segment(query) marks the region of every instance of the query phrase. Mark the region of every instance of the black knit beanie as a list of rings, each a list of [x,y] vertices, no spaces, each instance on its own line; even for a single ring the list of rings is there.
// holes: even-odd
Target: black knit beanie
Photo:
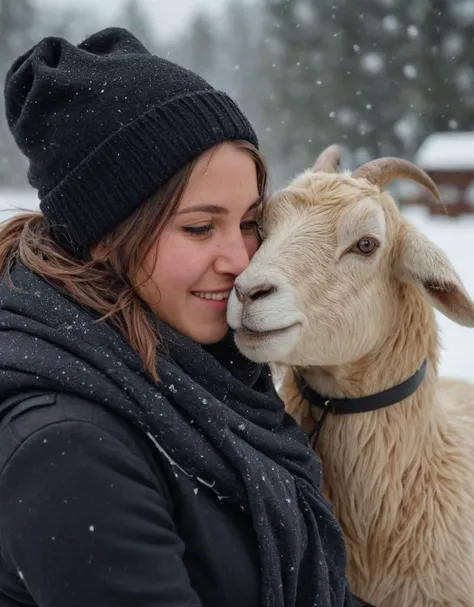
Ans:
[[[109,28],[93,35],[77,46],[59,37],[47,37],[14,62],[6,76],[5,95],[7,122],[19,147],[29,160],[28,178],[31,185],[38,189],[41,208],[57,241],[77,255],[84,255],[88,247],[117,226],[179,169],[218,142],[241,139],[258,146],[257,138],[247,118],[226,94],[218,91],[197,75],[169,61],[153,55],[127,29]]]

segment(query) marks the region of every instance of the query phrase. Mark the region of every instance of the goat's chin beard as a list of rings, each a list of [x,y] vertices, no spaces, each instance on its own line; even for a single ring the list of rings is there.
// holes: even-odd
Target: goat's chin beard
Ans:
[[[278,362],[283,363],[297,344],[301,331],[301,326],[298,322],[288,327],[274,331],[260,332],[250,331],[244,328],[237,329],[235,332],[235,342],[242,354],[251,360],[260,363]]]

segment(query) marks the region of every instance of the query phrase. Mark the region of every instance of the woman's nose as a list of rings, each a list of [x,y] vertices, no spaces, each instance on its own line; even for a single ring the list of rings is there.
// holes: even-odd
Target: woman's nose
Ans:
[[[238,236],[224,242],[214,264],[216,273],[229,274],[237,276],[245,270],[249,264],[251,255],[246,242],[242,234],[239,234]]]

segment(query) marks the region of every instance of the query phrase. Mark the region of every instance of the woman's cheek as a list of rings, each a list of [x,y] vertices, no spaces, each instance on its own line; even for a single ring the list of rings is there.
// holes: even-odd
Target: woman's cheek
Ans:
[[[255,235],[248,235],[246,245],[249,257],[251,259],[258,249],[260,245],[260,243],[259,238]]]

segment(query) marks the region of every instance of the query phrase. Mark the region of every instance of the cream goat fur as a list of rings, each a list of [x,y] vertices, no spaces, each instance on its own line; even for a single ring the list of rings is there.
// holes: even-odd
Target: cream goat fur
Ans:
[[[427,377],[414,395],[387,409],[357,415],[327,416],[316,447],[322,459],[323,488],[343,529],[348,552],[348,576],[354,593],[378,607],[466,607],[474,605],[474,387],[467,383],[437,379],[439,344],[433,306],[460,324],[474,326],[474,305],[444,253],[402,217],[392,197],[364,179],[355,179],[349,174],[329,174],[308,170],[270,200],[265,211],[266,239],[247,270],[238,279],[229,303],[228,320],[235,330],[238,347],[251,359],[283,365],[284,373],[281,391],[287,409],[308,432],[314,424],[307,402],[302,402],[294,382],[292,367],[298,369],[313,388],[331,397],[356,397],[379,392],[407,379],[428,358]],[[363,237],[375,238],[380,244],[372,255],[364,256],[352,248]],[[258,333],[288,327],[284,335]],[[259,285],[265,285],[261,297],[250,296]]]

